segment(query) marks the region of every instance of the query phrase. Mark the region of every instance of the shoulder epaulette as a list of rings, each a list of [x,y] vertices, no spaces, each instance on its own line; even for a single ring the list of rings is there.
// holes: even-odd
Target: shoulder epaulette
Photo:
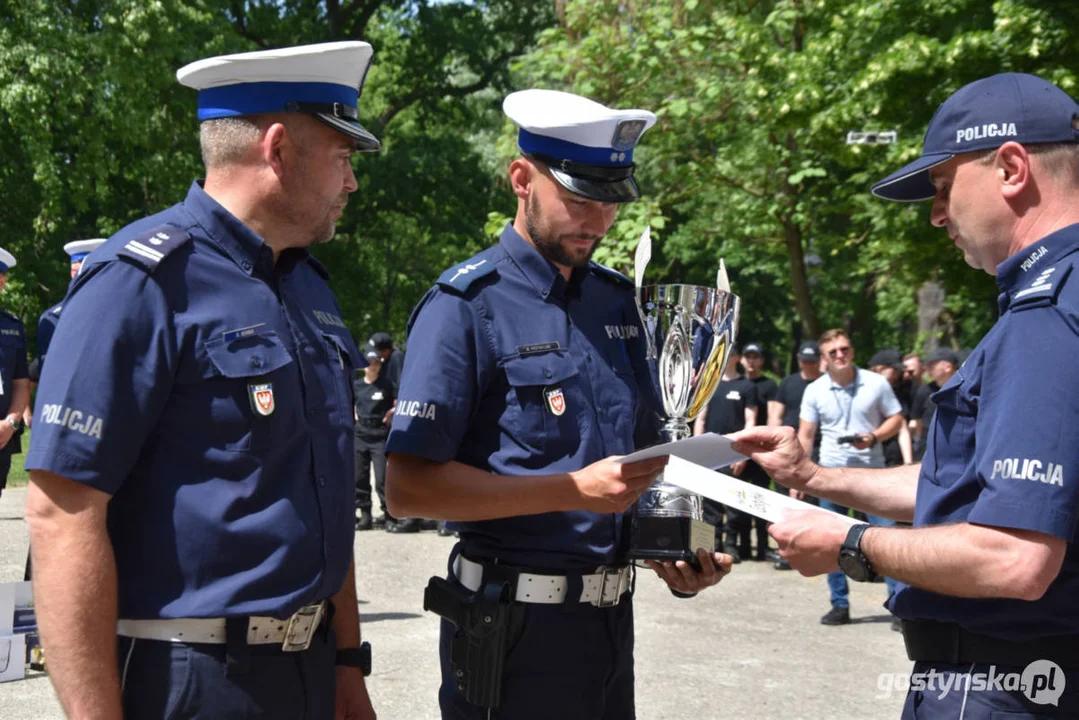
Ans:
[[[0,315],[12,320],[22,326],[22,320],[16,315],[6,310],[0,309]]]
[[[126,258],[151,273],[155,271],[160,262],[171,253],[185,244],[190,240],[190,235],[184,230],[175,226],[166,224],[144,232],[130,240],[121,248],[117,249],[117,256]]]
[[[630,289],[635,287],[634,282],[621,273],[613,269],[599,264],[590,260],[589,265],[590,270],[598,276]]]
[[[46,312],[59,317],[63,306],[62,302],[61,304],[56,305],[51,308],[49,308]]]
[[[438,279],[437,284],[443,288],[461,294],[465,293],[473,283],[495,271],[496,268],[492,258],[480,255],[472,258],[468,261],[455,265],[444,272]]]
[[[1009,304],[1009,309],[1022,310],[1042,306],[1055,304],[1062,288],[1065,284],[1072,270],[1071,261],[1063,263],[1059,262],[1042,270],[1036,277],[1023,288],[1014,293]]]
[[[328,281],[330,277],[330,274],[327,268],[317,259],[313,256],[308,255],[307,261],[313,268],[323,279]]]

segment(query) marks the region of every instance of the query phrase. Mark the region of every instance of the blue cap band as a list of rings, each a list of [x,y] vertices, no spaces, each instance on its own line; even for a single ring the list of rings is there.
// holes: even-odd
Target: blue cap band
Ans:
[[[78,253],[70,255],[70,262],[73,263],[81,261],[91,253]]]
[[[609,148],[589,147],[563,140],[535,134],[523,129],[519,130],[518,146],[525,153],[538,153],[581,164],[610,167],[624,167],[632,164],[633,150],[619,151]]]
[[[0,273],[6,274],[8,272],[9,268],[5,263],[1,262],[0,263]]]
[[[202,121],[211,119],[284,111],[289,102],[311,103],[339,103],[355,109],[358,105],[359,90],[335,83],[297,82],[255,82],[215,87],[200,90],[198,94],[198,119]]]

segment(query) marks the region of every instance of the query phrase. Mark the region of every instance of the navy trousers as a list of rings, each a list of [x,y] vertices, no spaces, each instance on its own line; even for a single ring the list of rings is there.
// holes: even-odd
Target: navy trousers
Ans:
[[[118,637],[118,660],[121,677],[124,720],[177,720],[186,718],[293,720],[333,720],[335,700],[335,638],[331,629],[325,626],[318,630],[307,651],[285,653],[277,645],[249,646],[245,644],[185,644]]]
[[[1039,666],[1043,661],[1025,667],[915,663],[902,715],[902,720],[1079,720],[1079,671],[1064,672],[1058,668]]]
[[[587,603],[569,603],[558,605],[514,604],[514,625],[504,669],[501,706],[491,711],[469,703],[456,692],[449,655],[454,626],[446,621],[442,622],[440,645],[442,681],[439,697],[443,720],[631,720],[635,717],[633,655],[634,638],[631,593],[625,593],[619,605],[609,608],[599,608]]]

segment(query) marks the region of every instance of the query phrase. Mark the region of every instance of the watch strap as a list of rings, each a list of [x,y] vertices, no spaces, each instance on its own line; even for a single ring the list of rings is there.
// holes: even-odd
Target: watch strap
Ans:
[[[371,674],[372,661],[371,646],[369,642],[362,642],[359,648],[352,648],[338,649],[335,654],[335,665],[340,666],[361,668],[365,677]]]

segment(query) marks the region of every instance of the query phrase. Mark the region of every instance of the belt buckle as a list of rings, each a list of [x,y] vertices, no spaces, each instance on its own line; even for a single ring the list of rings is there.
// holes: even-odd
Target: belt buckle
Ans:
[[[625,588],[627,580],[625,571],[627,568],[603,567],[598,570],[601,577],[598,598],[595,605],[600,608],[609,608],[618,605]],[[616,577],[615,595],[609,602],[606,598],[609,578]]]
[[[314,633],[320,625],[324,610],[322,602],[317,604],[305,606],[301,608],[289,618],[281,648],[283,652],[293,652],[304,651],[310,646]]]

